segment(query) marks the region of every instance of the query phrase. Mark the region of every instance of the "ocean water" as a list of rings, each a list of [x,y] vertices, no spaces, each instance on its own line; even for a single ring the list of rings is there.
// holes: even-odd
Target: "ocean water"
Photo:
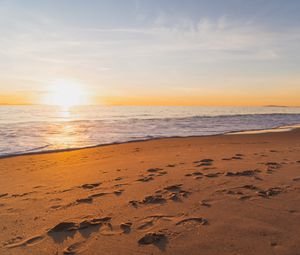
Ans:
[[[153,138],[183,136],[198,136],[219,134],[236,131],[267,129],[300,123],[300,108],[284,107],[143,107],[91,106],[79,106],[66,109],[56,106],[0,106],[0,157],[9,155],[87,147],[103,144],[117,143],[136,140],[144,140]]]

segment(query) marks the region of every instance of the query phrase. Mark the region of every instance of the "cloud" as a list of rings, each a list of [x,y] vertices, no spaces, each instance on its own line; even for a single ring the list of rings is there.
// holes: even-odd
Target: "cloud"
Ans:
[[[85,31],[96,33],[100,38],[114,38],[111,49],[118,51],[122,57],[123,53],[122,45],[126,46],[127,52],[130,52],[131,56],[154,56],[157,54],[179,54],[192,52],[200,55],[203,62],[208,61],[216,61],[232,59],[241,60],[275,60],[284,57],[285,52],[294,50],[299,46],[293,45],[294,49],[289,49],[290,45],[299,41],[299,29],[287,29],[283,31],[270,31],[260,26],[247,21],[243,22],[230,20],[225,16],[222,16],[216,20],[206,18],[202,18],[196,22],[192,20],[180,18],[175,20],[170,19],[166,14],[160,13],[154,21],[152,25],[144,28],[125,28],[123,27],[110,29],[104,28],[90,28]]]
[[[179,69],[192,68],[210,63],[214,64],[252,61],[257,63],[265,61],[277,61],[288,58],[293,58],[296,52],[300,51],[300,29],[296,27],[284,29],[280,28],[272,30],[251,20],[238,20],[226,15],[216,17],[204,16],[192,19],[183,15],[177,16],[161,11],[149,18],[147,23],[123,24],[119,23],[109,26],[96,24],[92,26],[84,24],[77,26],[60,20],[56,20],[44,14],[26,9],[26,11],[17,8],[15,14],[20,17],[14,20],[7,6],[8,10],[2,7],[0,28],[2,33],[0,40],[0,74],[7,77],[15,75],[19,77],[33,76],[37,80],[54,75],[60,75],[64,73],[71,73],[75,76],[97,76],[100,72],[102,76],[109,75],[113,69],[118,74],[129,73],[128,69],[135,70],[136,77],[141,73],[147,73],[169,70],[173,72]],[[138,0],[136,2],[136,11],[140,8]]]
[[[28,19],[24,22],[10,21],[5,24],[11,24],[7,27],[1,25],[2,36],[0,42],[0,54],[13,57],[27,57],[42,61],[66,63],[80,57],[81,59],[97,57],[108,57],[117,53],[121,57],[129,54],[133,57],[146,56],[161,54],[181,54],[185,52],[198,52],[203,60],[218,61],[222,59],[252,59],[265,60],[280,58],[282,48],[287,48],[293,40],[299,40],[298,31],[269,31],[260,26],[246,20],[242,22],[229,19],[225,14],[216,19],[202,17],[197,20],[180,17],[174,17],[160,11],[158,15],[152,18],[152,23],[146,26],[126,27],[117,26],[113,27],[71,27],[54,21],[42,15],[33,15],[27,14]],[[58,59],[52,56],[59,55]],[[127,53],[123,50],[126,46]]]

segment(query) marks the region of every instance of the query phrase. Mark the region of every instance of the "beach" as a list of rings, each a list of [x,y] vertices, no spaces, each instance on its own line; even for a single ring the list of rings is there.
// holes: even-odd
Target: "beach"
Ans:
[[[300,128],[289,131],[280,132],[157,139],[62,152],[17,156],[0,159],[0,254],[16,255],[67,254],[125,254],[180,254],[231,255],[235,254],[296,255],[300,252]]]

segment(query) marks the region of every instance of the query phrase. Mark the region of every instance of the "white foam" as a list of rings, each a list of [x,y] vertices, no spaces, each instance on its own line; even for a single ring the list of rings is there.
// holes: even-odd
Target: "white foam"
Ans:
[[[193,136],[213,135],[246,130],[250,133],[275,132],[289,130],[287,126],[300,123],[300,108],[240,107],[103,107],[99,106],[79,107],[72,109],[68,112],[62,112],[58,107],[32,106],[0,106],[0,156],[37,152],[61,150],[88,147],[103,144],[107,144],[164,137]],[[286,126],[279,129],[272,129],[279,126]],[[249,131],[250,130],[261,130],[259,131]]]

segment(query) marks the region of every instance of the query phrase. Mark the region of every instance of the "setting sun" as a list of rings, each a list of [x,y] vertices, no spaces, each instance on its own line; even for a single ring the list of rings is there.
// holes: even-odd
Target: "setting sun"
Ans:
[[[49,85],[49,89],[47,95],[43,101],[44,104],[54,105],[58,105],[64,107],[68,107],[76,105],[80,105],[87,104],[88,102],[88,98],[87,93],[82,87],[80,84],[74,82],[63,80],[59,80]]]

